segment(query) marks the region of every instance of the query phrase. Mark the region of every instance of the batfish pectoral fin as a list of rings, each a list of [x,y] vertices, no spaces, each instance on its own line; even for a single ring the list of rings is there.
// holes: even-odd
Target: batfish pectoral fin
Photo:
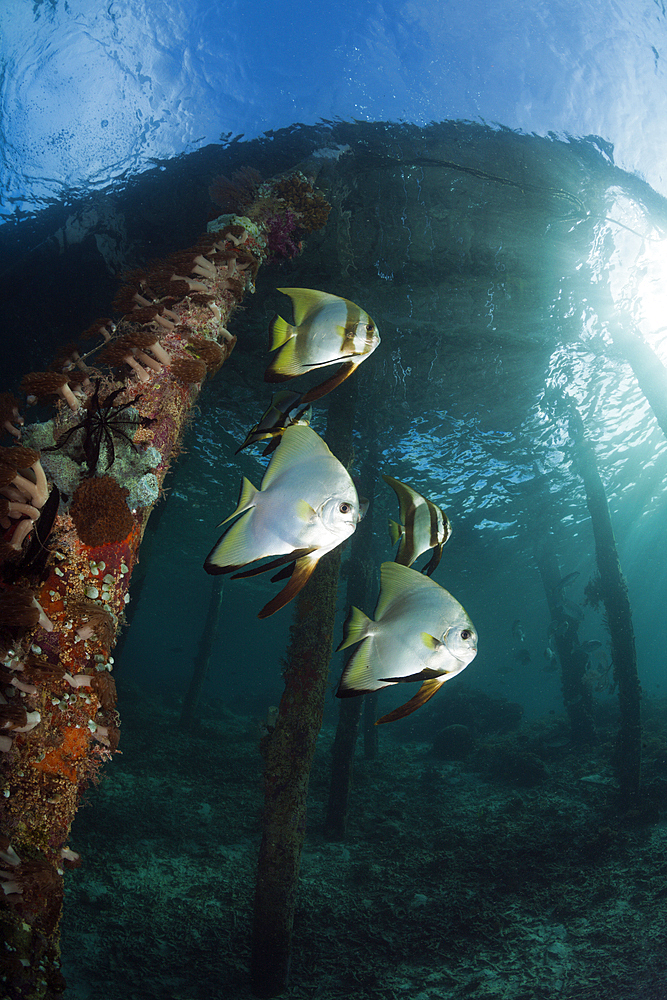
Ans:
[[[275,597],[264,606],[258,614],[258,618],[262,619],[272,615],[291,601],[307,582],[314,570],[320,557],[318,549],[302,556],[296,560],[289,582]],[[294,559],[292,554],[289,559]]]
[[[323,397],[344,381],[354,370],[363,358],[358,361],[351,361],[343,363],[336,373],[335,373],[319,385],[307,391],[303,396],[302,403],[306,404]]]
[[[411,714],[432,698],[448,677],[444,676],[427,680],[423,683],[416,695],[405,704],[377,720],[375,724],[378,725],[398,720]]]

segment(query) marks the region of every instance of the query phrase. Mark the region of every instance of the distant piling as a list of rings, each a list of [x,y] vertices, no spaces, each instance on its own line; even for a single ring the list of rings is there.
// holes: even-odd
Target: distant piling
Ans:
[[[614,677],[618,684],[620,712],[621,717],[614,762],[623,805],[628,809],[638,803],[640,789],[641,755],[641,738],[640,689],[633,624],[627,586],[621,570],[605,491],[599,473],[593,447],[586,438],[582,418],[573,404],[570,408],[570,433],[575,442],[580,474],[584,483],[595,541],[597,566],[600,574],[599,591],[606,610],[608,628],[610,632]]]

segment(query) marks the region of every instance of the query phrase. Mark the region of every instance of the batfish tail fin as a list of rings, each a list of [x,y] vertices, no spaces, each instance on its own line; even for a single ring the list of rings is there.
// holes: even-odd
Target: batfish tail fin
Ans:
[[[403,527],[389,517],[389,532],[392,545],[395,545],[403,535]]]
[[[206,558],[204,565],[204,570],[210,574],[229,573],[254,560],[261,557],[261,552],[258,556],[248,531],[253,510],[246,510],[243,516],[224,532]]]
[[[366,637],[368,628],[372,623],[371,619],[356,607],[352,606],[344,623],[343,630],[343,639],[335,651],[339,651],[352,645],[360,641]]]
[[[405,704],[380,718],[375,724],[378,725],[398,720],[411,714],[432,698],[446,680],[447,676],[434,678],[424,681],[416,695]]]
[[[337,697],[348,697],[365,694],[397,683],[392,680],[385,680],[379,679],[378,674],[381,670],[381,665],[378,661],[378,657],[374,653],[373,639],[371,635],[366,635],[357,650],[352,654],[345,667],[336,692]],[[360,616],[362,612],[357,612]]]
[[[291,601],[307,582],[315,568],[320,557],[316,551],[302,556],[296,560],[291,576],[286,586],[270,601],[259,611],[258,618],[262,619],[272,615]]]
[[[290,324],[276,313],[269,325],[269,351],[273,351],[285,344],[296,335],[296,328]]]

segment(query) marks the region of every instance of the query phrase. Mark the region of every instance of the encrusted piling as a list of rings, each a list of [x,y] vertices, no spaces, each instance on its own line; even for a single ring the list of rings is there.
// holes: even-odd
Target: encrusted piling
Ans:
[[[299,171],[263,184],[252,174],[243,186],[221,179],[225,199],[236,198],[245,213],[220,216],[194,246],[128,274],[112,306],[119,319],[99,318],[81,337],[91,343],[69,346],[54,364],[60,370],[27,375],[22,386],[27,396],[57,401],[54,419],[23,429],[22,404],[9,393],[0,393],[0,428],[38,452],[12,447],[0,451],[0,524],[4,533],[0,545],[0,892],[0,974],[3,1000],[57,1000],[66,986],[60,971],[59,925],[62,907],[64,869],[82,863],[67,843],[82,793],[116,751],[120,733],[111,653],[121,626],[144,530],[205,379],[219,370],[236,343],[226,328],[227,319],[253,284],[261,261],[293,257],[302,251],[302,237],[325,223],[329,206]]]

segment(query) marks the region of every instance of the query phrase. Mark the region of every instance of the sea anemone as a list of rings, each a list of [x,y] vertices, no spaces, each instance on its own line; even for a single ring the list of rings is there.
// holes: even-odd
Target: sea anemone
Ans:
[[[160,344],[155,332],[149,331],[134,330],[123,338],[132,343],[133,346],[141,351],[150,350],[160,364],[169,366],[171,363],[171,357]],[[174,329],[174,324],[170,324],[171,328]]]
[[[104,713],[109,713],[115,708],[117,701],[117,694],[115,682],[113,676],[106,671],[95,673],[93,677],[91,686],[98,698],[102,709]]]
[[[35,600],[33,591],[25,585],[16,585],[0,593],[0,627],[10,629],[17,634],[37,626],[40,619],[40,609]]]
[[[83,596],[77,595],[68,599],[67,604],[68,615],[77,623],[76,634],[79,639],[89,638],[91,635],[95,635],[103,646],[110,647],[114,636],[117,622],[115,617],[109,609],[102,604]]]
[[[81,541],[85,544],[94,547],[124,540],[131,530],[135,522],[125,500],[129,493],[128,489],[120,486],[110,475],[83,480],[75,491],[69,511]]]
[[[190,384],[202,382],[206,376],[207,372],[207,367],[204,359],[194,358],[179,358],[172,363],[171,370],[175,377],[184,382]]]
[[[81,334],[81,339],[89,339],[100,334],[107,343],[110,339],[114,331],[114,324],[110,318],[98,318]]]
[[[32,449],[15,446],[8,448],[0,448],[0,465],[3,470],[3,480],[12,470],[14,474],[10,481],[28,501],[33,507],[42,508],[50,495],[45,474],[40,462],[40,453]],[[0,480],[0,489],[9,484]],[[24,475],[29,471],[30,475]]]
[[[69,386],[67,374],[55,372],[32,372],[23,377],[20,388],[29,396],[33,396],[37,399],[44,399],[52,396],[58,395],[66,401],[71,409],[76,412],[81,405]]]
[[[150,377],[148,373],[139,363],[133,353],[133,345],[130,338],[122,337],[108,343],[100,354],[100,359],[113,366],[119,366],[124,363],[131,367],[139,380],[143,382],[148,381]]]
[[[201,358],[205,363],[210,375],[214,375],[217,372],[224,362],[226,354],[222,347],[217,342],[199,337],[193,337],[190,343],[188,349]]]
[[[20,416],[19,409],[19,401],[9,392],[2,392],[0,395],[0,426],[13,436],[17,438],[21,438],[21,432],[20,428],[24,423],[24,419]]]
[[[5,529],[11,526],[10,518],[22,518],[24,515],[34,521],[39,517],[39,511],[31,505],[12,501],[0,495],[0,523]]]

